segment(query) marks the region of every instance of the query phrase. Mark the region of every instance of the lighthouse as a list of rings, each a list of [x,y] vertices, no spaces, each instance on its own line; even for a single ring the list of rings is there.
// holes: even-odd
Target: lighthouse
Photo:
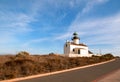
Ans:
[[[72,41],[69,41],[65,42],[64,47],[64,55],[68,57],[89,57],[93,55],[89,53],[88,46],[80,42],[80,39],[77,33],[75,31],[73,34]]]

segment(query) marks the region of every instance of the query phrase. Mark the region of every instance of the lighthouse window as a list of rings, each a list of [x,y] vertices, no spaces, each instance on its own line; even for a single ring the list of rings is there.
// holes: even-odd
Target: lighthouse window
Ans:
[[[75,51],[73,48],[73,53]]]
[[[78,54],[80,54],[80,50],[78,50]]]
[[[67,48],[67,43],[66,46]]]

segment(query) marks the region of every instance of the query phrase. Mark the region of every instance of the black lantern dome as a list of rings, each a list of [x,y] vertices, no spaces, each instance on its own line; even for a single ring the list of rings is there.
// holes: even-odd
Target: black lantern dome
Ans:
[[[81,40],[79,39],[81,38],[79,38],[77,33],[75,31],[73,34],[72,40],[77,39]]]

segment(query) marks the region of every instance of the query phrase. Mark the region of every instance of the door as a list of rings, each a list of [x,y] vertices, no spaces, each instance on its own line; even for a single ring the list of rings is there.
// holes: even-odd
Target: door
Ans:
[[[78,54],[80,54],[80,49],[78,49]]]

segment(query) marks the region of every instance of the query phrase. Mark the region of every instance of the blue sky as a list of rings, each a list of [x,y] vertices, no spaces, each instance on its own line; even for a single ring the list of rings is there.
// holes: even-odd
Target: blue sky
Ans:
[[[20,51],[27,51],[33,54],[44,54],[51,53],[51,52],[63,54],[63,46],[66,40],[71,40],[71,39],[73,32],[77,32],[81,38],[80,42],[83,43],[87,44],[90,50],[96,53],[99,53],[100,48],[103,54],[104,53],[112,53],[120,56],[120,4],[119,6],[120,0],[0,0],[0,39],[0,52],[1,54],[6,53],[16,53]]]

